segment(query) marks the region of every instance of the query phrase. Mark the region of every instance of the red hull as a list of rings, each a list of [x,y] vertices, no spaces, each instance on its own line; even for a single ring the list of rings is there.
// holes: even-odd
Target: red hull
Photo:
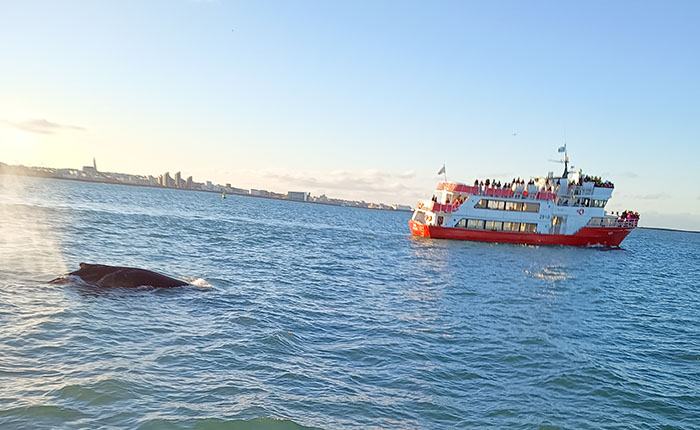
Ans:
[[[597,245],[614,247],[618,246],[633,229],[622,227],[584,227],[572,235],[544,234],[465,229],[461,228],[430,226],[410,220],[409,224],[411,232],[415,236],[445,239],[524,244],[533,245],[552,245],[585,246]]]

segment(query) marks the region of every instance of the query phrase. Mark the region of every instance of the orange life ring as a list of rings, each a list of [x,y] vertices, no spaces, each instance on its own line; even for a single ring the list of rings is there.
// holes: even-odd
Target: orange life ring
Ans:
[[[419,209],[423,208],[423,202],[418,202],[417,208]]]

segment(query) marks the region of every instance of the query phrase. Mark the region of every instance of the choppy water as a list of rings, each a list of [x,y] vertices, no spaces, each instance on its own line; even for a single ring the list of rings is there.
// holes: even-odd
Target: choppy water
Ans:
[[[635,230],[618,250],[520,246],[416,239],[409,236],[406,214],[315,205],[212,194],[0,176],[0,428],[222,428],[257,429],[340,428],[373,429],[526,428],[700,428],[700,234],[654,230]],[[85,287],[52,285],[43,282],[76,267],[82,261],[143,267],[200,282],[200,286],[166,290],[97,290]]]

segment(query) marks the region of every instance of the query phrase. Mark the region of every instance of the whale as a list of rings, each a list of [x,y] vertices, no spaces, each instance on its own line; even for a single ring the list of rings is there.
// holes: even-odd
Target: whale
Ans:
[[[79,263],[80,269],[61,276],[48,282],[54,284],[60,284],[70,282],[70,277],[78,277],[85,283],[96,287],[109,288],[133,288],[147,286],[158,288],[166,288],[179,287],[189,285],[187,282],[164,275],[148,270],[137,268],[84,263]]]

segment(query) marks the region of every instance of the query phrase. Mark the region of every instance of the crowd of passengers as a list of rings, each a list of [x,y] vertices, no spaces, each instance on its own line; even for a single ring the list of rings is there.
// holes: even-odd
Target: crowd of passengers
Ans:
[[[639,219],[639,213],[628,210],[624,210],[620,216],[620,219],[624,220]]]
[[[528,189],[532,192],[531,186],[535,186],[535,182],[532,178],[527,182],[519,177],[513,178],[511,182],[502,183],[493,179],[480,180],[476,179],[473,185],[479,189],[479,193],[484,193],[488,189],[502,189],[509,190],[516,194],[528,195]],[[609,181],[602,181],[601,177],[584,175],[579,170],[579,178],[576,184],[580,186],[587,182],[594,182],[596,187],[609,188],[614,188],[614,184]],[[558,191],[558,185],[550,178],[544,188],[537,190],[555,193]],[[461,204],[467,197],[456,198],[456,202]],[[438,198],[434,195],[431,200],[437,204]],[[451,203],[448,197],[446,204]]]
[[[478,188],[482,192],[488,189],[502,189],[509,190],[515,193],[527,195],[528,193],[527,189],[530,187],[535,185],[535,181],[531,178],[526,184],[525,180],[519,177],[514,179],[509,183],[507,182],[502,184],[500,181],[486,179],[485,181],[479,181],[477,178],[474,182],[474,186]],[[553,181],[548,181],[547,185],[541,191],[556,192],[557,186]]]
[[[577,185],[581,186],[583,183],[590,182],[594,182],[595,187],[608,188],[614,188],[614,184],[608,180],[604,181],[598,176],[593,176],[583,175],[579,171],[579,180]]]
[[[503,184],[499,181],[486,179],[485,181],[479,181],[478,179],[474,181],[474,186],[478,188],[481,194],[488,189],[502,189],[509,190],[517,194],[522,194],[526,196],[528,193],[527,189],[528,188],[535,185],[535,181],[531,179],[527,182],[527,188],[526,187],[526,183],[523,179],[519,178],[513,178],[512,182]],[[551,192],[556,192],[555,184],[551,182],[547,184],[544,190]],[[465,196],[455,198],[454,203],[461,204],[468,198]],[[435,203],[439,202],[437,197],[433,195],[431,200]],[[452,203],[448,197],[445,203],[448,204]]]
[[[486,179],[485,181],[479,181],[477,178],[474,182],[474,186],[478,187],[482,190],[489,189],[509,189],[514,190],[519,185],[525,185],[525,181],[520,178],[513,178],[512,182],[503,184],[499,181]],[[531,179],[526,185],[534,185],[535,181]]]

